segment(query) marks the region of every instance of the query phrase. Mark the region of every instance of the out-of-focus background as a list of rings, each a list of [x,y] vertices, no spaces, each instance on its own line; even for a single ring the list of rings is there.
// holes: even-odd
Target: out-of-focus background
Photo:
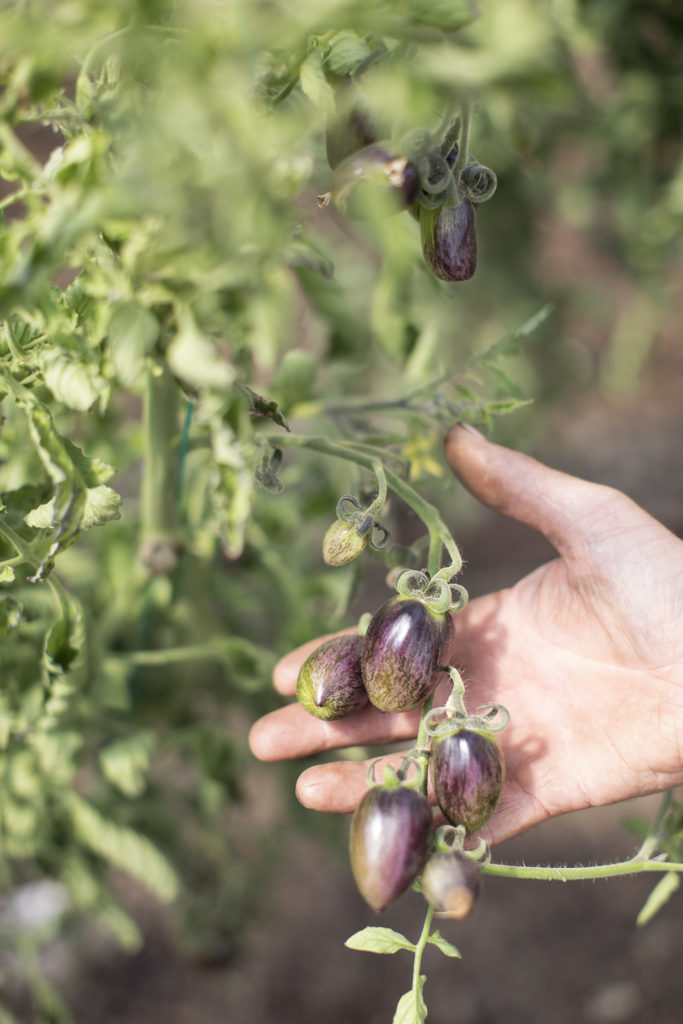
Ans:
[[[311,1],[297,5],[128,0],[113,11],[91,0],[0,6],[0,366],[1,377],[0,496],[27,563],[3,532],[0,607],[0,995],[0,1021],[200,1024],[387,1023],[410,978],[408,957],[363,954],[344,949],[345,938],[374,920],[353,886],[346,853],[348,821],[307,813],[293,798],[298,765],[258,765],[245,745],[250,723],[281,702],[269,685],[273,662],[293,645],[352,622],[388,597],[385,560],[369,554],[343,570],[324,567],[319,544],[341,494],[372,489],[373,479],[345,463],[286,448],[281,468],[271,457],[284,416],[293,434],[374,443],[440,509],[466,557],[462,581],[472,597],[509,585],[554,554],[533,532],[480,508],[448,475],[439,446],[450,416],[467,418],[499,440],[569,472],[620,488],[682,538],[683,317],[683,11],[676,0],[483,0],[476,19],[471,3]],[[683,1002],[683,905],[679,892],[642,928],[634,922],[655,882],[645,876],[572,884],[487,879],[476,914],[440,929],[462,952],[461,962],[428,953],[426,998],[434,1024],[679,1024]],[[382,225],[353,222],[315,200],[331,183],[323,142],[336,92],[381,41],[386,50],[359,79],[367,102],[395,141],[473,98],[471,151],[498,174],[498,192],[478,211],[479,267],[472,282],[437,284],[422,262],[418,227],[406,212]],[[497,861],[558,864],[613,862],[633,854],[639,842],[622,819],[654,817],[658,800],[651,798],[548,822],[493,851]],[[394,498],[386,511],[397,560],[424,557],[412,547],[425,530],[410,510]],[[412,937],[422,927],[423,898],[410,892],[377,920]],[[87,531],[72,508],[108,480],[119,495]],[[30,580],[58,537],[55,574],[67,594],[56,624],[48,586]],[[444,406],[406,408],[404,397],[445,379]],[[35,514],[56,494],[58,521]],[[495,359],[481,357],[504,337]],[[94,461],[85,465],[66,438]]]

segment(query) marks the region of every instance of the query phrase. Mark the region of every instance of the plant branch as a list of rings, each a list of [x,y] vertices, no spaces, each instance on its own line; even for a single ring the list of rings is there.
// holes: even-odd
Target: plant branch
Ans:
[[[639,874],[648,872],[663,873],[672,872],[683,873],[683,863],[679,863],[659,860],[634,859],[605,865],[566,867],[513,865],[491,863],[481,866],[482,872],[491,876],[538,880],[568,882]]]
[[[452,563],[452,576],[462,569],[462,556],[448,528],[442,519],[436,507],[427,501],[407,483],[390,470],[385,468],[385,473],[388,485],[422,520],[427,528],[430,538],[430,550],[434,561],[435,545],[439,542],[445,548]],[[330,441],[324,438],[276,434],[278,435],[265,435],[265,439],[276,447],[302,448],[355,463],[372,472],[375,459],[358,451],[353,445],[342,442]]]

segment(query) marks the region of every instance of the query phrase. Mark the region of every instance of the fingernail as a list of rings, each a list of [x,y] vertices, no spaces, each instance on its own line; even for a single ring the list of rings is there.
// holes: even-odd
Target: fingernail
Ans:
[[[486,439],[482,433],[469,423],[463,421],[459,421],[456,426],[461,428],[481,439]]]

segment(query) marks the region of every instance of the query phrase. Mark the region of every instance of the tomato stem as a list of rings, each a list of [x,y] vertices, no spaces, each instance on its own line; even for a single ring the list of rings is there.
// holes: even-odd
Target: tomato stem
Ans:
[[[451,559],[451,563],[444,571],[449,573],[449,578],[457,574],[462,568],[462,556],[448,528],[442,519],[436,507],[426,500],[408,484],[385,466],[384,469],[387,485],[420,517],[427,528],[430,538],[430,556],[435,558],[436,542],[437,537]],[[358,450],[351,442],[333,441],[320,437],[305,437],[293,434],[264,435],[267,441],[277,447],[303,448],[355,463],[373,472],[378,460]]]
[[[143,562],[156,574],[168,571],[176,565],[175,549],[178,541],[178,499],[179,389],[168,372],[154,365],[148,369],[144,411],[145,454],[141,489],[141,547]]]
[[[564,882],[632,875],[649,872],[662,873],[672,872],[683,873],[683,863],[635,858],[626,861],[588,867],[580,866],[571,867],[512,865],[508,864],[491,863],[481,866],[482,872],[492,876],[513,878]]]

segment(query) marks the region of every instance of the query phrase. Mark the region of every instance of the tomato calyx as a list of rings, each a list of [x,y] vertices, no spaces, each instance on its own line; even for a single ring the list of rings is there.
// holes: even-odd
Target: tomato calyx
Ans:
[[[398,574],[395,580],[395,588],[399,596],[420,601],[436,616],[461,610],[465,606],[467,599],[467,593],[463,587],[457,584],[452,584],[445,576],[438,573],[431,577],[427,571],[406,569]]]
[[[454,667],[450,666],[444,669],[449,674],[452,684],[451,694],[444,705],[430,710],[424,717],[423,724],[426,735],[433,739],[444,737],[466,730],[491,736],[505,730],[510,725],[510,715],[507,709],[499,703],[489,702],[478,706],[473,714],[467,711],[464,701],[464,685],[458,672]]]
[[[330,566],[339,566],[347,564],[353,560],[368,546],[375,550],[380,550],[386,547],[390,540],[389,531],[375,518],[378,502],[374,502],[367,509],[352,495],[343,495],[337,504],[336,511],[337,517],[325,533],[322,548],[324,561]]]

